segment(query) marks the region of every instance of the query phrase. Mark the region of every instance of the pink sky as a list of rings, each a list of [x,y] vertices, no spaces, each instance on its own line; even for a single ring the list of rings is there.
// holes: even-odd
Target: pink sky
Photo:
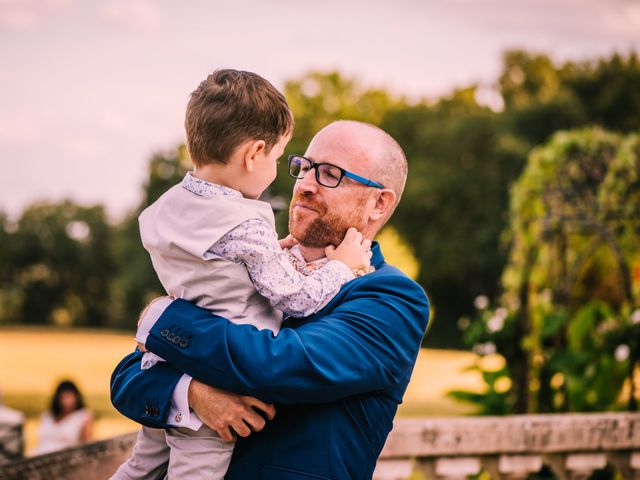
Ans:
[[[382,87],[413,98],[434,97],[475,81],[490,87],[500,69],[500,53],[509,48],[525,48],[549,54],[557,60],[593,58],[613,52],[640,51],[640,2],[633,0],[427,0],[298,2],[291,0],[216,2],[193,0],[181,2],[166,0],[0,0],[0,209],[15,215],[34,200],[58,200],[68,197],[82,203],[104,203],[113,218],[119,218],[139,201],[149,156],[155,151],[170,148],[183,140],[182,122],[187,96],[211,69],[226,67],[253,70],[279,86],[307,71],[337,69],[367,85]]]

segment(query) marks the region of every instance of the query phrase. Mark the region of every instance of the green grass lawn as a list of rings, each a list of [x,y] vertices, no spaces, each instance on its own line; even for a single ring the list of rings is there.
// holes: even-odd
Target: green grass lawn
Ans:
[[[111,405],[109,398],[109,380],[111,372],[120,359],[134,348],[133,334],[85,330],[62,330],[42,328],[4,328],[0,329],[0,385],[6,405],[23,411],[27,416],[26,433],[27,451],[34,446],[37,435],[38,415],[46,408],[53,390],[61,379],[69,378],[76,382],[84,394],[86,402],[96,415],[95,438],[104,438],[134,430],[138,427],[120,415]],[[440,350],[421,350],[412,379],[399,412],[399,416],[452,416],[474,413],[470,407],[446,397],[446,391],[453,389],[481,389],[482,383],[479,374],[462,371],[476,359],[472,353]]]

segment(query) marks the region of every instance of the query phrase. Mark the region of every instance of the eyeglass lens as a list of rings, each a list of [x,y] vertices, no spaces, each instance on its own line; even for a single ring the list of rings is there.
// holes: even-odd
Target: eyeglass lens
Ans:
[[[316,164],[316,180],[321,184],[327,187],[336,187],[340,182],[342,175],[341,170],[337,167],[327,164]],[[307,174],[311,167],[311,163],[309,160],[302,157],[295,157],[291,159],[289,173],[296,178],[302,178]]]

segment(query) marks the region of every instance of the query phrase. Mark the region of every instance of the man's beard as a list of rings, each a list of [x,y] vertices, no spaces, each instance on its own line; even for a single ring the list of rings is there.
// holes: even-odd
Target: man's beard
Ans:
[[[317,203],[310,198],[303,195],[295,195],[290,203],[289,228],[290,233],[294,235],[301,245],[305,247],[316,248],[323,248],[329,245],[339,245],[342,241],[349,227],[355,227],[361,230],[360,223],[362,220],[360,209],[364,202],[359,202],[357,206],[352,210],[350,215],[346,218],[342,216],[329,212],[325,206]],[[298,200],[317,210],[318,214],[309,224],[304,230],[300,231],[302,227],[296,228],[296,214],[294,210],[295,204]]]

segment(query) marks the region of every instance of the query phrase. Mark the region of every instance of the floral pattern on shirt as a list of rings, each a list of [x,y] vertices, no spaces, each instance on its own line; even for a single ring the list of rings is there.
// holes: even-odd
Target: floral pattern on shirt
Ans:
[[[299,256],[281,248],[275,230],[264,220],[256,218],[242,222],[223,236],[209,249],[210,253],[234,262],[244,264],[255,287],[260,294],[270,300],[274,307],[290,315],[297,317],[309,316],[323,308],[338,292],[343,284],[354,278],[353,272],[343,262],[323,260],[307,263]],[[183,187],[194,194],[206,197],[215,196],[230,196],[243,197],[241,193],[230,188],[201,180],[188,173],[182,183]]]

